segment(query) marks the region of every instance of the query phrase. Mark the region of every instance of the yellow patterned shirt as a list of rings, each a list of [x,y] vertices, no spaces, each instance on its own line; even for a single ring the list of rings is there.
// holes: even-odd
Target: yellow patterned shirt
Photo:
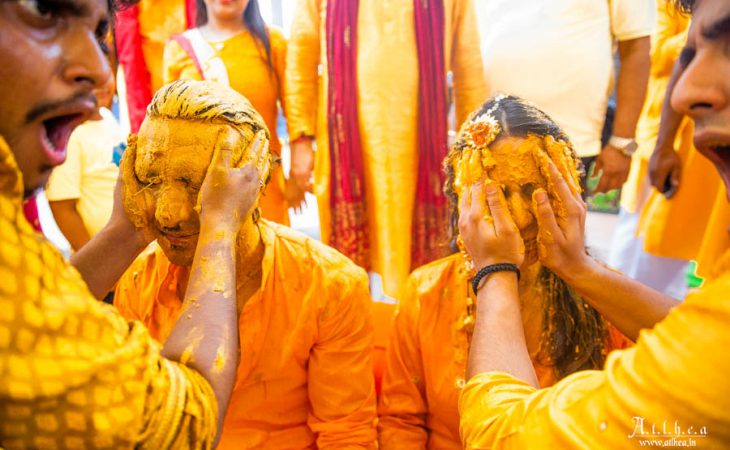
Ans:
[[[0,448],[12,449],[33,448],[133,448],[166,449],[211,448],[216,434],[217,408],[211,387],[203,377],[191,369],[160,357],[160,346],[151,338],[143,325],[137,322],[127,323],[113,308],[95,300],[80,275],[43,236],[35,232],[22,213],[22,180],[13,155],[4,140],[0,137],[0,304]]]

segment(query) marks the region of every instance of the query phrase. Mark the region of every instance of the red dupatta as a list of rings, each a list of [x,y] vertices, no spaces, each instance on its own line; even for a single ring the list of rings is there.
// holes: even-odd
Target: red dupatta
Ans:
[[[331,245],[366,269],[370,268],[370,245],[364,189],[364,176],[361,139],[359,126],[357,86],[357,36],[358,0],[329,0],[326,11],[328,96],[327,104],[330,164]],[[444,176],[440,165],[447,153],[447,122],[446,75],[444,59],[444,13],[443,0],[414,0],[414,20],[418,53],[420,81],[419,86],[418,145],[419,171],[413,221],[412,268],[446,255],[447,248],[437,243],[447,235],[447,202],[443,190]]]

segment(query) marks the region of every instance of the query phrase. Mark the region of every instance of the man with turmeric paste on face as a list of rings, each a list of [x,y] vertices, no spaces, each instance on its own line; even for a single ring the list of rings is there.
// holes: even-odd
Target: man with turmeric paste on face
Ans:
[[[113,4],[100,0],[71,0],[62,3],[41,1],[0,3],[0,80],[0,183],[0,438],[1,449],[101,448],[213,449],[234,383],[239,349],[236,305],[232,293],[237,283],[233,248],[239,226],[252,210],[261,179],[252,165],[239,169],[230,168],[230,143],[222,136],[210,146],[217,154],[200,190],[201,239],[191,271],[185,318],[172,325],[169,337],[161,347],[139,322],[126,322],[113,308],[99,301],[147,243],[123,212],[119,185],[109,223],[71,258],[71,266],[54,247],[32,228],[22,214],[22,200],[47,182],[51,169],[64,161],[70,133],[97,110],[93,89],[98,88],[111,76],[103,42]],[[215,272],[200,270],[203,259],[217,268]]]
[[[506,203],[524,241],[525,259],[521,266],[519,293],[522,317],[531,360],[543,388],[576,371],[601,367],[609,351],[626,346],[629,342],[580,296],[573,293],[567,283],[539,262],[536,241],[538,226],[530,197],[533,190],[551,188],[541,169],[552,161],[578,181],[578,159],[565,134],[549,117],[527,102],[515,97],[498,97],[487,102],[463,125],[445,162],[446,182],[445,190],[451,201],[453,236],[460,242],[456,228],[459,201],[470,199],[468,187],[475,182],[490,182],[503,186],[507,195]],[[409,448],[462,449],[459,433],[458,398],[466,379],[467,357],[474,330],[476,307],[472,284],[475,273],[472,260],[462,251],[414,270],[406,287],[406,294],[399,304],[393,332],[386,356],[386,366],[379,403],[379,444],[383,450]]]
[[[366,273],[342,255],[320,243],[256,215],[247,218],[237,238],[236,260],[237,276],[236,296],[239,312],[241,356],[238,373],[219,448],[374,448],[376,439],[375,422],[375,395],[371,363],[373,329]],[[209,142],[222,132],[236,133],[239,141],[233,156],[234,165],[245,163],[252,155],[242,150],[256,133],[269,139],[264,121],[245,98],[228,87],[213,82],[180,80],[164,87],[155,96],[138,136],[131,136],[125,159],[124,183],[126,187],[125,207],[134,223],[158,243],[139,257],[120,280],[114,303],[125,317],[142,321],[157,339],[166,339],[175,320],[186,320],[187,311],[181,309],[181,299],[192,287],[188,281],[196,243],[200,246],[202,223],[196,208],[199,186],[211,159]],[[204,264],[204,271],[217,272],[218,266]]]

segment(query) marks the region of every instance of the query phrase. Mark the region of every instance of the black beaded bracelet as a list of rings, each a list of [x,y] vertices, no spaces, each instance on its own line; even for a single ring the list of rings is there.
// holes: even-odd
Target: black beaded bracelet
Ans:
[[[520,271],[517,265],[510,263],[498,263],[496,264],[489,265],[479,270],[475,276],[472,281],[472,286],[474,294],[477,295],[477,293],[481,280],[487,276],[495,272],[506,271],[511,271],[516,273],[519,282],[520,276]]]

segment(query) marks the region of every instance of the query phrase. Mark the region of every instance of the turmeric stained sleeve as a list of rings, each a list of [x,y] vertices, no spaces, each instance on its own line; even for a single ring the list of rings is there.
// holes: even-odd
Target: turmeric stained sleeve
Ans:
[[[420,306],[417,294],[417,282],[412,274],[408,281],[403,299],[399,303],[389,344],[386,353],[386,362],[378,410],[379,415],[378,434],[380,449],[425,449],[428,437],[425,420],[428,408],[425,400],[424,375],[418,332]]]
[[[453,79],[456,113],[456,129],[467,119],[469,114],[478,108],[486,99],[487,92],[480,47],[480,40],[478,31],[477,18],[472,0],[455,0],[454,5],[455,10],[454,15],[453,36],[451,54],[451,68],[453,75]]]
[[[212,447],[217,431],[216,403],[210,384],[196,372],[161,357],[159,344],[154,341],[141,323],[125,321],[113,308],[95,300],[78,273],[51,244],[33,230],[22,215],[19,198],[16,203],[0,195],[0,229],[4,237],[0,253],[0,373],[0,440],[3,448],[98,448],[203,449]]]
[[[730,318],[730,306],[727,302],[727,294],[730,290],[730,273],[690,297],[651,330],[643,330],[636,345],[628,349],[610,353],[604,371],[583,371],[565,378],[551,388],[536,390],[507,373],[489,372],[475,376],[467,383],[460,397],[461,435],[464,446],[469,449],[558,448],[623,448],[644,446],[638,441],[665,438],[654,434],[667,434],[662,427],[667,424],[668,433],[676,439],[688,441],[693,438],[699,448],[723,448],[730,439],[730,419],[726,413],[730,407],[729,358],[716,358],[713,350],[730,346],[730,332],[727,328]],[[653,434],[652,425],[663,432]]]
[[[287,110],[287,120],[290,139],[294,140],[303,136],[314,136],[316,132],[317,109],[318,99],[318,68],[320,60],[320,13],[318,0],[299,0],[297,5],[293,23],[291,28],[292,32],[289,43],[286,58],[285,81],[285,102]]]
[[[312,431],[317,435],[317,447],[321,449],[337,449],[376,448],[376,413],[375,394],[371,355],[373,343],[373,327],[371,305],[366,275],[360,268],[341,268],[351,276],[333,278],[332,282],[343,283],[329,290],[331,297],[325,300],[318,322],[320,340],[312,348],[309,364],[308,387],[311,409],[307,422]]]

